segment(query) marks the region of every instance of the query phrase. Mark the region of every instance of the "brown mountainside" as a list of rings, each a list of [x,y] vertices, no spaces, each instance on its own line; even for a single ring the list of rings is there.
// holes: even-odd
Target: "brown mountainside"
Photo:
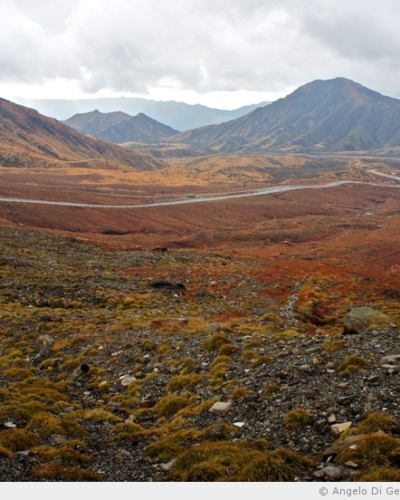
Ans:
[[[60,166],[66,163],[74,163],[84,166],[101,166],[107,168],[119,168],[132,167],[139,170],[150,170],[162,167],[163,163],[150,156],[87,136],[53,119],[46,117],[33,110],[0,98],[0,165],[5,166],[24,167],[41,166]]]
[[[174,137],[175,142],[186,143],[199,147],[208,147],[217,152],[226,153],[243,153],[258,154],[267,152],[294,153],[349,152],[371,152],[388,154],[398,154],[400,146],[400,101],[382,95],[344,78],[337,78],[329,81],[315,81],[301,87],[288,96],[262,108],[257,109],[241,118],[218,125],[208,126],[182,133]]]

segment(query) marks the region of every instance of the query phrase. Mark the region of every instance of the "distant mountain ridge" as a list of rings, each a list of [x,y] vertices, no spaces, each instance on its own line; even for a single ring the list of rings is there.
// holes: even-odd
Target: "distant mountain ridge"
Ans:
[[[259,108],[240,118],[221,124],[208,126],[181,133],[171,139],[177,143],[185,143],[195,147],[206,147],[217,153],[229,154],[300,153],[316,154],[320,153],[357,152],[363,153],[374,151],[381,154],[400,154],[400,101],[380,94],[343,77],[326,81],[318,80],[304,85],[286,97],[267,106]]]
[[[76,114],[88,113],[96,109],[104,113],[116,112],[120,111],[133,116],[143,113],[155,120],[171,127],[176,130],[183,131],[211,124],[217,124],[240,117],[259,107],[269,103],[265,102],[241,107],[234,110],[221,110],[197,104],[191,105],[182,102],[170,101],[157,101],[148,99],[120,97],[120,98],[80,99],[75,100],[59,99],[29,99],[15,98],[16,103],[38,110],[41,114],[61,120],[66,120]]]
[[[83,134],[53,119],[42,115],[35,110],[21,106],[0,98],[0,165],[6,167],[54,167],[70,165],[71,166],[98,167],[115,169],[128,167],[140,170],[151,170],[163,167],[163,162],[151,156],[94,138]]]
[[[103,113],[96,110],[91,112],[82,114],[77,114],[63,122],[81,132],[86,134],[90,134],[110,142],[119,143],[136,142],[148,144],[152,144],[165,142],[171,137],[179,133],[170,127],[150,118],[144,114],[140,113],[133,117],[123,112]]]

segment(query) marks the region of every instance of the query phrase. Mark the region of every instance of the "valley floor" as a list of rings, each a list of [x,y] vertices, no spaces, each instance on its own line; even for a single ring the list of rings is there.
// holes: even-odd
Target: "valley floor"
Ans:
[[[400,415],[399,368],[393,355],[397,355],[400,315],[400,232],[399,189],[389,187],[397,182],[389,178],[387,186],[343,185],[324,190],[305,190],[188,206],[154,207],[141,211],[32,206],[3,202],[0,207],[0,479],[4,481],[239,481],[399,480]],[[21,172],[1,169],[1,196],[41,197],[77,201],[120,200],[129,186],[130,196],[165,197],[204,192],[204,186],[184,184],[154,192],[154,186],[135,184],[121,186],[93,177],[75,179],[49,172]],[[343,320],[352,307],[367,306],[387,314],[392,324],[372,326],[363,333],[344,335]],[[376,181],[368,169],[354,161],[339,174],[336,166],[314,180],[321,183],[338,179]],[[233,402],[228,411],[221,414],[209,411],[215,402]],[[310,183],[310,178],[298,179],[298,169],[280,183]],[[333,425],[352,422],[339,443]],[[213,185],[212,192],[244,188],[227,182]],[[259,177],[249,188],[262,187]]]

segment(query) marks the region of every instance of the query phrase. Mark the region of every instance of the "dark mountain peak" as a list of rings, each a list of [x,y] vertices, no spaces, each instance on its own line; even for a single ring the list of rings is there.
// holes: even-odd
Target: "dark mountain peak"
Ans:
[[[271,152],[288,153],[312,153],[350,151],[366,152],[371,151],[379,151],[384,155],[389,149],[395,154],[393,148],[400,148],[400,101],[380,94],[346,78],[340,77],[329,80],[316,80],[302,86],[287,96],[265,107],[257,109],[241,118],[218,125],[195,129],[172,138],[174,142],[186,142],[192,146],[208,148],[221,153],[244,153],[259,154]]]

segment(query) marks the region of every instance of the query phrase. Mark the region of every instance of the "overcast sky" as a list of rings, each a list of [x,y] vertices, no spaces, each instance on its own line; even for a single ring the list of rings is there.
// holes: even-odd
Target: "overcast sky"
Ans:
[[[171,99],[230,109],[246,104],[283,97],[301,85],[316,79],[328,79],[340,76],[347,77],[383,94],[400,98],[400,2],[395,0],[56,0],[1,0],[0,35],[0,96],[11,99],[15,96],[27,98],[66,98],[136,95],[163,100]]]

